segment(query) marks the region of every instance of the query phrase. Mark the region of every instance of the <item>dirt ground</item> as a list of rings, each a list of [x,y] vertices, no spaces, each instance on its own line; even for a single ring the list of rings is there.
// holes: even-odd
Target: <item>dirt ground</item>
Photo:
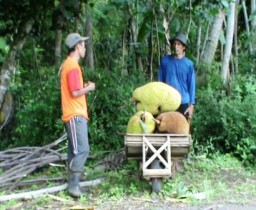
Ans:
[[[88,188],[86,196],[79,199],[80,200],[71,199],[63,191],[60,196],[56,195],[47,195],[42,198],[18,201],[13,202],[16,203],[9,208],[5,208],[0,204],[0,210],[75,210],[256,210],[256,173],[251,176],[245,176],[240,170],[228,170],[219,169],[218,172],[221,176],[221,182],[225,183],[226,187],[222,193],[217,194],[209,203],[205,200],[195,202],[194,204],[188,204],[187,199],[176,199],[161,195],[151,194],[148,196],[131,196],[127,195],[121,199],[119,195],[116,199],[112,197],[111,199],[106,198],[102,198],[98,188]],[[219,179],[216,172],[216,183]],[[247,184],[245,189],[243,186],[245,182]]]
[[[174,203],[168,200],[163,200],[155,199],[149,200],[137,198],[124,198],[117,201],[108,201],[98,204],[92,203],[88,205],[80,205],[77,201],[72,204],[64,204],[60,201],[52,202],[41,206],[37,206],[29,201],[21,202],[7,210],[34,210],[32,209],[39,210],[97,210],[256,210],[256,204],[252,205],[246,204],[247,205],[237,204],[231,204],[218,202],[210,204],[202,204],[190,205],[179,203]]]
[[[194,206],[190,206],[183,204],[174,204],[170,202],[162,202],[157,201],[145,202],[128,201],[127,203],[118,204],[114,204],[108,207],[107,206],[103,207],[97,207],[94,209],[99,210],[121,210],[119,209],[128,210],[256,210],[256,205],[252,206],[247,205],[231,204],[203,204]]]
[[[97,196],[96,188],[91,190],[87,191],[87,195],[83,197],[78,200],[72,199],[69,197],[53,195],[47,195],[43,198],[32,199],[28,200],[15,201],[15,203],[12,207],[8,208],[3,207],[0,202],[0,210],[256,210],[256,201],[255,190],[250,194],[243,192],[237,192],[232,202],[229,201],[228,195],[220,195],[215,199],[209,203],[205,201],[206,202],[197,202],[193,205],[187,203],[186,199],[176,199],[161,196],[156,194],[152,194],[148,197],[142,196],[143,197],[137,196],[126,196],[120,199],[120,197],[115,199],[113,198],[109,199],[105,198],[101,198]],[[233,179],[232,180],[229,175],[229,187],[232,187],[232,183],[239,181],[241,184],[243,180]],[[254,177],[251,177],[252,179],[246,181],[254,185],[255,185]]]
[[[112,199],[111,200],[99,198],[94,196],[94,192],[88,192],[87,196],[78,200],[74,199],[59,197],[55,195],[48,195],[39,202],[38,199],[34,199],[19,201],[14,205],[10,208],[2,208],[0,203],[0,210],[67,210],[256,210],[256,198],[253,194],[250,196],[246,195],[246,199],[244,199],[244,204],[241,204],[241,200],[243,200],[243,193],[241,192],[238,203],[230,203],[227,199],[220,197],[209,203],[205,202],[196,202],[194,205],[186,203],[186,199],[182,200],[183,199],[176,200],[172,198],[160,196],[156,194],[152,194],[148,197],[142,197],[126,196],[122,198]]]

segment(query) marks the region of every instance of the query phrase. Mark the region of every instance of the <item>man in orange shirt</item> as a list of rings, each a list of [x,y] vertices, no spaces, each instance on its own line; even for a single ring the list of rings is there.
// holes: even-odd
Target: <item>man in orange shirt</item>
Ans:
[[[69,53],[61,68],[61,91],[62,113],[62,119],[64,123],[68,138],[68,194],[73,197],[80,197],[82,193],[81,193],[79,185],[80,177],[84,170],[84,165],[88,157],[90,149],[88,135],[88,126],[87,124],[89,119],[88,114],[88,107],[86,98],[88,93],[95,90],[95,84],[91,82],[84,83],[83,78],[83,72],[79,64],[80,58],[85,58],[85,43],[90,37],[83,37],[76,33],[72,33],[67,36],[65,44],[68,47]]]

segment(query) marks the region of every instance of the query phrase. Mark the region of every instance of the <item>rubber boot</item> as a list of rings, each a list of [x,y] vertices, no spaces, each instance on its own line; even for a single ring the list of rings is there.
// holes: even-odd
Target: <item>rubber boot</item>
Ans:
[[[69,172],[68,189],[68,194],[72,197],[77,198],[81,196],[82,194],[80,190],[79,184],[81,173],[74,173],[70,171]]]

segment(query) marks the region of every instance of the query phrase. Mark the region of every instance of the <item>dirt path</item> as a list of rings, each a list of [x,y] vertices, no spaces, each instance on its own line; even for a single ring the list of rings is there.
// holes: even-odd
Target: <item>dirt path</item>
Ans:
[[[162,202],[154,200],[150,201],[145,201],[125,200],[127,201],[105,202],[99,205],[79,205],[78,203],[75,205],[64,205],[60,203],[56,202],[40,206],[35,206],[31,203],[23,202],[25,203],[20,203],[13,207],[8,209],[9,210],[37,210],[69,210],[73,209],[80,210],[256,210],[256,205],[252,205],[230,204],[204,204],[196,205],[176,204],[168,202]],[[0,207],[1,210],[5,210],[3,209]]]

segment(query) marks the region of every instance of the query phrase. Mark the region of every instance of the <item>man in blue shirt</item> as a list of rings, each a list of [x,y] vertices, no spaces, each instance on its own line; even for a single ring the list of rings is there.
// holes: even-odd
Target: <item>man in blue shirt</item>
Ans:
[[[174,38],[170,40],[172,45],[174,49],[174,55],[165,55],[161,60],[160,66],[158,74],[158,80],[168,84],[178,90],[181,95],[182,100],[180,106],[177,111],[181,112],[185,116],[189,119],[191,119],[193,114],[195,99],[196,84],[195,79],[195,72],[193,62],[185,56],[185,52],[187,45],[187,39],[185,35],[179,32]]]

